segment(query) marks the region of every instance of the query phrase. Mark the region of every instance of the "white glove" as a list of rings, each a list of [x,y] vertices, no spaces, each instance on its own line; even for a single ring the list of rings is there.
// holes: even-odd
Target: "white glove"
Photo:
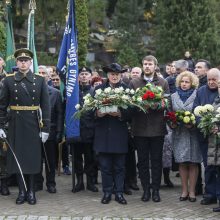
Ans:
[[[40,135],[42,141],[44,144],[47,140],[49,136],[49,133],[41,132]]]
[[[0,129],[0,138],[6,138],[6,135],[3,129]]]

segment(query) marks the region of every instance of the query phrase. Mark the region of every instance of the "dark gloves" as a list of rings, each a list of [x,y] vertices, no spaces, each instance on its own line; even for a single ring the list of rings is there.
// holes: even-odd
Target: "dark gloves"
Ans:
[[[61,132],[57,132],[56,137],[56,142],[59,143],[62,141],[62,133]]]

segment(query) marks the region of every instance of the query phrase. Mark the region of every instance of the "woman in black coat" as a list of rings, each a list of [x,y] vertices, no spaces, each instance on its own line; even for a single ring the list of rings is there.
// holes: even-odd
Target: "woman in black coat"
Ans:
[[[114,184],[115,194],[115,199],[118,203],[123,204],[127,204],[127,202],[123,196],[123,192],[125,171],[125,156],[127,152],[128,148],[128,130],[126,122],[129,115],[127,110],[118,109],[117,112],[107,113],[103,113],[99,110],[96,110],[95,128],[94,149],[98,154],[99,158],[99,162],[102,176],[102,184],[104,195],[101,201],[104,205],[110,203],[113,186]],[[120,82],[121,78],[121,74],[123,71],[120,65],[114,63],[102,68],[107,74],[108,78],[107,82],[97,87],[96,89],[104,89],[108,87],[115,88],[121,86],[125,88],[124,84]]]

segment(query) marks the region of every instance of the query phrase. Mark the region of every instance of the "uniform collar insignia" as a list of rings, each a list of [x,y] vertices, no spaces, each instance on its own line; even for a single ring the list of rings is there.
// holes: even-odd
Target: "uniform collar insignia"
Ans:
[[[26,77],[26,78],[28,81],[33,83],[34,81],[33,73],[30,71],[25,75],[27,76],[25,76],[20,72],[16,72],[15,77],[15,81],[20,81],[24,78]]]

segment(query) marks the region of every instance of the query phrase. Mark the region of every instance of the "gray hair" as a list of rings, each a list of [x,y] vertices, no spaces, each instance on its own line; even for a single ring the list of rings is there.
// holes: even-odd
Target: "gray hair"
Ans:
[[[37,69],[43,69],[48,76],[49,76],[49,74],[46,66],[45,65],[41,65],[37,67],[39,68]]]
[[[182,59],[180,60],[175,61],[175,67],[178,69],[188,69],[189,65],[187,61]]]

